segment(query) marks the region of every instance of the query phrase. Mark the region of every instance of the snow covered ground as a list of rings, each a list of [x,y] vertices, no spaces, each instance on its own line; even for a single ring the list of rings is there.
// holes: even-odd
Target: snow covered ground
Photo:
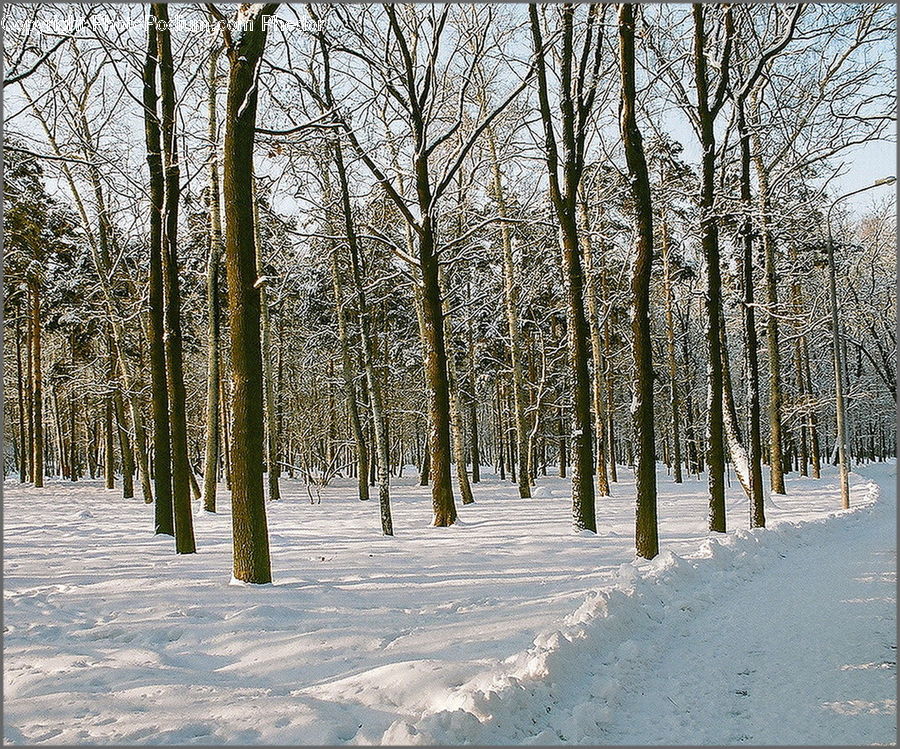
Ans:
[[[282,501],[268,506],[274,586],[231,586],[229,500],[220,493],[220,514],[195,516],[198,555],[176,557],[171,539],[152,537],[152,507],[104,490],[98,482],[52,483],[42,491],[5,483],[4,736],[7,743],[339,744],[344,743],[885,743],[895,741],[895,466],[880,464],[851,475],[853,510],[840,513],[835,472],[819,481],[791,476],[787,496],[774,498],[766,530],[747,532],[747,505],[735,480],[728,492],[730,534],[713,538],[705,531],[705,484],[693,479],[678,487],[660,469],[661,556],[651,562],[633,561],[633,482],[625,468],[612,498],[598,498],[598,536],[571,532],[569,481],[541,477],[535,499],[518,500],[514,486],[491,477],[475,487],[477,504],[460,508],[462,524],[448,529],[431,528],[429,492],[409,476],[394,482],[394,538],[380,537],[376,503],[355,501],[349,481],[324,490],[321,504],[310,504],[302,482],[284,480]]]

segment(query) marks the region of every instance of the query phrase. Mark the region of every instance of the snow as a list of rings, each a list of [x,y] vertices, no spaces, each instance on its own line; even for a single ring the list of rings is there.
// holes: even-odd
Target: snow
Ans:
[[[329,744],[398,743],[893,743],[895,736],[895,465],[881,463],[851,474],[851,511],[839,511],[838,475],[830,468],[821,481],[789,476],[787,495],[767,504],[768,529],[747,530],[748,506],[736,481],[728,490],[729,534],[706,532],[706,482],[690,479],[678,487],[659,469],[660,557],[650,562],[633,558],[633,478],[623,467],[612,498],[597,498],[598,535],[572,533],[570,481],[540,477],[538,497],[520,501],[515,485],[489,475],[474,488],[477,504],[459,507],[462,526],[431,528],[430,492],[409,475],[392,483],[395,538],[380,536],[377,502],[355,500],[349,479],[322,490],[322,504],[310,505],[301,481],[282,481],[283,501],[268,505],[274,585],[230,585],[230,521],[226,492],[218,496],[220,513],[195,515],[197,555],[176,556],[171,539],[152,537],[152,507],[103,489],[100,482],[51,482],[42,490],[5,483],[5,740],[9,743]]]

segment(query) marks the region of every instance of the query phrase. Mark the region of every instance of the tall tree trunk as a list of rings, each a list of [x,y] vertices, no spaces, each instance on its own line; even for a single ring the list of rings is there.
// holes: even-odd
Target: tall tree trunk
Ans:
[[[650,560],[658,554],[657,503],[653,401],[653,375],[649,309],[653,248],[653,218],[649,179],[641,135],[636,119],[635,62],[634,36],[635,32],[634,4],[625,3],[619,5],[619,44],[621,71],[620,125],[630,177],[637,229],[636,254],[632,278],[632,323],[634,370],[634,395],[632,403],[636,457],[636,491],[637,495],[635,537],[636,552],[640,556]]]
[[[360,500],[369,500],[369,494],[367,477],[369,460],[368,449],[363,430],[357,399],[355,380],[350,352],[350,345],[347,330],[347,322],[338,254],[338,243],[333,243],[331,250],[332,287],[334,292],[338,339],[340,351],[342,381],[354,439],[356,446],[358,495]],[[325,201],[326,208],[331,205],[331,189],[327,168],[323,175],[325,182]],[[333,235],[334,231],[326,212],[326,220],[328,233]]]
[[[757,171],[761,233],[763,243],[767,309],[767,333],[766,337],[768,354],[769,378],[770,474],[771,488],[774,493],[785,494],[782,441],[782,398],[780,372],[781,368],[778,318],[779,308],[775,251],[775,242],[770,225],[771,210],[768,171],[763,163],[761,142],[758,132],[753,129],[753,160]],[[758,101],[755,91],[750,96],[750,113],[758,128]]]
[[[262,358],[260,334],[260,297],[257,279],[253,205],[253,156],[258,94],[258,73],[267,33],[266,19],[275,11],[277,4],[241,6],[237,13],[246,28],[228,51],[230,69],[225,121],[223,180],[226,223],[226,264],[229,295],[231,350],[233,381],[233,425],[232,444],[238,446],[231,454],[232,484],[233,572],[235,578],[245,582],[262,584],[272,582],[262,471],[264,456]]]
[[[262,280],[266,277],[263,261],[262,238],[255,180],[253,186],[253,214],[254,218],[257,270],[260,295],[261,334],[266,434],[265,450],[268,497],[270,501],[280,500],[279,480],[280,468],[278,457],[278,441],[274,374],[272,363],[272,351],[271,320],[269,307],[267,281]]]
[[[31,359],[33,411],[32,431],[33,437],[33,446],[32,463],[34,467],[33,485],[37,488],[41,488],[44,484],[44,439],[43,416],[43,386],[42,361],[40,282],[35,280],[30,284],[31,300]]]
[[[352,212],[347,176],[340,144],[335,144],[334,157],[340,184],[342,208],[356,294],[364,363],[377,455],[377,468],[381,525],[383,535],[393,536],[389,482],[390,452],[381,383],[374,366],[374,343],[371,336],[369,312],[362,275],[361,259]]]
[[[709,474],[709,530],[719,532],[726,532],[725,503],[725,456],[723,434],[723,388],[721,346],[721,279],[718,225],[715,209],[716,138],[714,128],[715,104],[709,101],[709,84],[707,79],[706,36],[704,25],[704,8],[709,6],[693,4],[694,32],[694,63],[702,153],[702,170],[700,204],[701,242],[707,269],[707,291],[705,299],[707,319],[708,370],[707,383],[707,461]]]
[[[539,102],[545,129],[545,146],[551,197],[562,238],[563,265],[566,290],[568,324],[569,358],[572,375],[573,430],[571,434],[573,519],[576,530],[596,531],[591,401],[591,386],[588,361],[590,335],[584,308],[584,282],[576,212],[581,173],[578,155],[584,145],[576,135],[576,116],[572,85],[574,6],[566,5],[563,9],[563,62],[560,87],[564,154],[563,162],[564,186],[559,185],[559,161],[551,116],[541,30],[536,6],[532,3],[529,8],[534,50],[536,55]]]
[[[450,350],[447,359],[449,405],[451,434],[453,455],[463,505],[474,503],[474,500],[466,466],[464,436],[465,432],[460,404],[460,384],[454,354]],[[444,336],[449,348],[452,344],[449,302],[447,294],[442,294],[443,300],[442,304]],[[442,289],[446,289],[446,281],[443,269],[439,269],[439,277]]]
[[[208,78],[209,93],[208,104],[208,137],[210,146],[208,200],[210,218],[206,289],[207,295],[207,328],[208,332],[207,361],[206,427],[202,507],[207,512],[216,512],[216,489],[219,459],[220,431],[220,373],[219,272],[222,250],[222,236],[218,160],[218,128],[217,107],[219,46],[215,44],[210,56]]]
[[[749,417],[749,479],[751,492],[750,501],[750,528],[765,527],[764,494],[762,485],[760,408],[758,346],[755,317],[755,300],[753,270],[753,245],[752,200],[750,173],[751,150],[750,145],[750,134],[747,126],[743,98],[738,100],[737,110],[741,157],[740,177],[741,195],[744,211],[741,229],[743,248],[742,264],[743,274],[745,344],[748,368],[747,397]]]
[[[164,337],[163,226],[164,194],[165,189],[160,128],[157,108],[158,98],[156,83],[158,45],[155,21],[156,9],[153,5],[151,21],[148,25],[148,44],[143,71],[143,94],[145,138],[150,179],[149,186],[151,208],[149,223],[149,269],[148,320],[153,428],[153,486],[155,498],[155,530],[156,534],[175,535],[172,484],[171,440],[169,418],[169,406]]]
[[[596,463],[597,473],[598,491],[601,496],[609,496],[610,492],[607,464],[607,452],[606,408],[603,396],[604,368],[609,364],[603,359],[598,303],[598,296],[593,247],[591,235],[587,200],[582,193],[580,203],[583,235],[585,268],[585,290],[594,370],[593,383],[593,395],[597,459]]]
[[[113,423],[113,403],[112,394],[108,393],[104,398],[104,467],[105,489],[115,489],[115,461]]]
[[[672,275],[668,223],[664,217],[661,229],[665,318],[666,330],[666,352],[669,374],[670,405],[672,416],[673,466],[675,483],[682,483],[681,416],[681,409],[678,388],[673,309]]]
[[[812,474],[814,478],[819,479],[821,470],[821,460],[817,421],[815,408],[811,403],[807,411],[808,416],[810,433],[811,447]],[[808,398],[813,399],[808,347],[808,342],[805,336],[802,339],[802,351],[804,363],[805,379],[807,384]]]
[[[521,333],[518,315],[518,299],[519,293],[509,224],[505,220],[500,222],[501,241],[503,260],[503,286],[507,328],[510,341],[509,347],[512,373],[511,379],[513,394],[518,472],[518,486],[520,498],[531,498],[531,478],[528,473],[528,430],[526,414],[526,387],[523,363],[524,359]],[[497,206],[498,215],[503,219],[507,219],[507,207],[502,185],[502,176],[496,150],[496,140],[493,129],[489,127],[486,131],[492,167],[493,196]]]
[[[26,424],[28,438],[25,447],[27,453],[28,473],[27,480],[34,485],[35,477],[34,448],[34,405],[33,388],[34,384],[33,373],[33,349],[32,345],[33,329],[31,306],[31,288],[27,287],[23,313],[25,317],[26,328],[25,333],[26,362],[25,385]]]
[[[481,456],[479,443],[478,410],[475,350],[471,312],[467,321],[467,358],[468,362],[467,375],[467,396],[469,431],[469,445],[472,467],[472,483],[480,483],[480,472]],[[471,286],[467,284],[468,301],[471,305]]]
[[[25,484],[28,478],[28,467],[31,455],[29,447],[28,431],[26,425],[27,420],[25,406],[22,358],[22,346],[21,315],[17,313],[15,327],[17,380],[18,428],[18,458],[17,465],[20,483]]]
[[[131,443],[122,393],[120,384],[116,382],[116,387],[113,396],[120,452],[122,457],[123,483],[123,498],[134,498],[134,485],[133,481],[135,468],[133,447]]]
[[[176,96],[167,4],[158,2],[154,7],[156,16],[160,23],[157,31],[158,63],[160,76],[162,149],[164,166],[164,192],[162,258],[164,301],[164,342],[168,393],[171,446],[172,486],[176,548],[176,553],[195,553],[195,547],[191,506],[191,469],[188,452],[186,412],[186,395],[183,372],[180,294],[177,254],[177,235],[180,192],[180,172],[175,127]]]

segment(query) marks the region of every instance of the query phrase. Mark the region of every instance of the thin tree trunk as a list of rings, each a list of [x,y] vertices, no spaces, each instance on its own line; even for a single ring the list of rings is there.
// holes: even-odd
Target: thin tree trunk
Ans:
[[[263,263],[262,237],[259,219],[259,212],[255,180],[253,186],[253,210],[255,233],[256,255],[260,302],[261,322],[261,336],[264,394],[266,435],[265,450],[268,497],[269,501],[280,500],[280,490],[279,486],[280,466],[278,458],[278,442],[274,380],[272,361],[271,321],[269,307],[267,282],[263,280],[266,276]]]
[[[672,458],[675,483],[682,483],[681,416],[681,411],[677,377],[677,367],[675,349],[675,336],[673,312],[672,272],[671,267],[669,234],[667,221],[663,218],[661,230],[662,238],[662,251],[665,317],[666,329],[666,351],[669,374],[670,406],[672,414],[672,433],[673,453]]]
[[[350,200],[349,187],[340,144],[336,144],[333,153],[340,183],[341,201],[357,301],[364,366],[371,410],[377,456],[377,467],[381,526],[383,535],[393,536],[393,530],[390,503],[390,485],[389,480],[390,452],[381,385],[374,364],[374,343],[371,336],[369,312],[362,275],[360,249],[358,245]]]
[[[709,481],[709,530],[719,532],[726,532],[725,503],[725,456],[723,434],[723,388],[721,346],[721,280],[718,223],[715,211],[716,138],[714,129],[715,103],[710,103],[707,77],[706,36],[704,25],[704,7],[712,7],[693,4],[694,31],[694,63],[702,153],[702,170],[700,204],[701,242],[706,263],[707,286],[705,300],[707,319],[708,370],[707,383],[707,458]]]
[[[450,421],[453,455],[463,505],[474,503],[474,499],[466,467],[464,439],[464,427],[460,405],[460,384],[454,355],[451,350],[447,358],[448,385]],[[442,294],[443,298],[442,307],[444,331],[444,336],[448,346],[452,345],[449,302],[446,294]],[[446,287],[446,280],[442,269],[439,269],[439,277],[442,289]]]
[[[44,487],[44,439],[43,416],[43,392],[40,289],[38,280],[31,283],[31,358],[33,413],[32,429],[33,439],[33,452],[32,463],[34,467],[33,485],[37,488]]]
[[[759,197],[759,211],[764,254],[767,303],[766,337],[768,353],[769,377],[770,477],[772,492],[785,495],[782,441],[782,399],[780,373],[781,368],[778,318],[779,306],[775,257],[775,242],[770,225],[771,206],[768,173],[763,162],[761,141],[758,132],[753,129],[753,159],[757,173]],[[750,96],[752,120],[758,124],[758,103],[755,90]]]
[[[475,349],[471,312],[467,321],[468,374],[467,393],[469,431],[469,443],[472,468],[472,483],[480,483],[480,472],[481,456],[479,442],[478,413],[478,403],[477,399]],[[467,290],[470,304],[471,302],[471,287],[467,283]]]
[[[18,443],[18,456],[17,465],[20,483],[25,484],[28,477],[28,467],[30,454],[28,448],[28,439],[27,435],[22,358],[22,344],[21,317],[17,312],[15,327],[17,387],[18,421],[19,426]]]
[[[524,358],[518,312],[518,301],[519,293],[509,224],[505,221],[501,221],[500,226],[503,266],[504,307],[506,314],[507,329],[510,341],[509,346],[512,374],[511,378],[514,407],[514,423],[516,434],[519,497],[524,498],[531,498],[531,479],[527,471],[528,457],[528,430],[526,414],[526,387],[523,364]],[[498,215],[503,219],[507,218],[507,208],[502,186],[502,176],[496,150],[496,141],[493,129],[490,127],[486,129],[492,167],[493,196],[497,206]]]
[[[603,396],[604,368],[609,364],[603,359],[598,303],[598,296],[593,246],[590,228],[587,200],[582,193],[580,202],[583,236],[583,246],[585,265],[585,290],[593,363],[593,397],[597,456],[596,467],[597,471],[598,493],[602,496],[609,496],[610,492],[607,463],[607,451],[606,408]]]
[[[347,401],[349,415],[356,448],[357,462],[357,479],[359,499],[364,501],[369,499],[368,481],[367,481],[369,457],[358,406],[355,381],[350,353],[343,288],[338,259],[338,246],[335,242],[331,249],[332,284],[335,298],[335,307],[338,337],[341,359],[341,371],[345,397]],[[330,183],[327,170],[324,174],[325,182],[325,202],[326,208],[331,205]],[[328,219],[328,232],[334,233]]]
[[[217,106],[219,46],[215,44],[210,56],[208,78],[209,93],[208,104],[208,136],[210,148],[209,167],[209,194],[208,203],[210,216],[206,290],[207,294],[207,328],[208,332],[207,361],[206,426],[202,506],[204,511],[216,513],[216,492],[219,458],[220,432],[220,373],[219,272],[222,250],[222,236],[218,161],[218,129]]]

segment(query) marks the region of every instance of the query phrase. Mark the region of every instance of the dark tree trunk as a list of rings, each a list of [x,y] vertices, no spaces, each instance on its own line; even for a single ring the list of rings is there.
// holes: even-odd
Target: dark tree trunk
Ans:
[[[750,173],[750,135],[746,122],[743,99],[739,99],[737,109],[741,159],[740,173],[741,198],[744,209],[741,231],[743,246],[742,268],[743,272],[745,346],[748,366],[747,398],[749,415],[749,463],[751,496],[750,501],[750,527],[765,527],[764,496],[762,480],[761,453],[761,441],[758,348],[755,314],[755,302],[753,272],[753,250],[752,199]]]
[[[707,317],[708,372],[707,383],[707,460],[709,476],[709,530],[719,532],[726,532],[725,503],[725,454],[723,434],[723,390],[721,344],[721,279],[718,225],[715,209],[715,188],[716,142],[714,127],[718,101],[710,102],[707,74],[706,43],[704,16],[706,6],[693,4],[694,33],[694,65],[698,104],[697,108],[702,152],[702,169],[700,202],[701,242],[707,269],[707,284],[705,301]]]
[[[17,465],[20,483],[25,483],[28,477],[28,465],[30,461],[30,454],[28,450],[28,443],[23,378],[21,318],[17,313],[15,330],[16,350],[18,422],[18,448]]]
[[[210,142],[209,189],[208,205],[210,218],[206,289],[207,293],[207,327],[208,331],[206,415],[206,429],[202,507],[207,512],[216,512],[216,489],[218,472],[220,436],[220,372],[219,273],[222,249],[222,238],[218,160],[218,133],[217,102],[219,50],[217,46],[211,53],[209,65],[208,136]]]
[[[40,489],[44,484],[44,439],[43,416],[43,391],[41,325],[41,310],[40,283],[36,280],[31,283],[31,351],[33,414],[32,426],[33,442],[33,450],[32,463],[34,467],[33,485]]]
[[[267,33],[265,19],[275,11],[277,4],[268,4],[237,11],[249,22],[228,52],[230,67],[225,122],[223,178],[226,225],[226,266],[228,279],[233,393],[233,425],[232,444],[239,446],[231,452],[232,488],[233,574],[239,581],[262,584],[271,582],[271,572],[265,503],[263,488],[264,438],[262,363],[260,332],[260,296],[257,282],[253,204],[253,157],[258,95],[258,73]]]
[[[161,127],[164,167],[163,248],[162,255],[164,298],[164,337],[169,403],[172,473],[172,487],[176,548],[176,553],[194,553],[196,549],[194,539],[191,507],[192,475],[188,452],[186,412],[186,393],[184,384],[180,303],[180,284],[178,276],[177,245],[178,214],[180,195],[180,172],[175,127],[176,94],[167,5],[159,3],[154,5],[156,16],[160,23],[157,33],[161,99]]]
[[[584,118],[591,108],[579,99],[577,117],[573,93],[573,69],[574,6],[566,5],[563,9],[561,84],[560,88],[564,155],[562,162],[563,179],[561,186],[559,176],[560,161],[553,128],[544,58],[544,46],[536,5],[530,4],[529,11],[534,48],[537,59],[538,94],[545,131],[545,155],[550,183],[551,200],[561,232],[568,318],[569,361],[572,373],[573,430],[571,434],[573,514],[575,529],[596,532],[590,374],[588,366],[590,334],[584,308],[584,283],[577,223],[576,204],[583,166],[585,126]]]
[[[335,145],[334,157],[340,184],[342,208],[356,294],[363,351],[363,358],[371,410],[377,456],[377,467],[381,526],[383,535],[392,536],[393,531],[390,501],[390,484],[389,480],[390,452],[381,383],[374,366],[375,353],[370,328],[369,311],[362,274],[360,251],[357,240],[350,199],[349,186],[340,143]]]
[[[157,108],[158,97],[156,83],[158,45],[155,23],[148,23],[148,44],[143,71],[143,94],[145,138],[150,179],[149,190],[151,207],[149,223],[149,269],[148,320],[153,428],[153,491],[155,498],[155,530],[156,534],[175,535],[171,469],[171,455],[168,392],[164,338],[163,242],[164,178],[160,129]],[[155,6],[151,13],[155,16]]]
[[[632,408],[636,454],[636,491],[637,495],[635,543],[638,556],[651,559],[658,554],[657,503],[653,393],[652,347],[649,311],[653,248],[653,221],[649,179],[641,135],[636,120],[635,61],[634,37],[635,27],[633,4],[624,3],[619,6],[619,41],[621,76],[620,123],[635,208],[635,221],[637,228],[636,255],[632,278],[632,325],[634,368],[634,396]]]

